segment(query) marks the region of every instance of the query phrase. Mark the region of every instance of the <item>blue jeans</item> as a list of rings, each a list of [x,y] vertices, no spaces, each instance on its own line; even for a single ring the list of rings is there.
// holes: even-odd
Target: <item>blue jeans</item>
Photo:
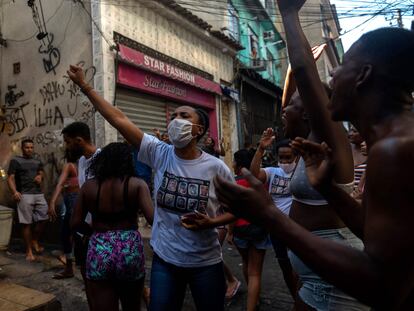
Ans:
[[[196,307],[197,311],[219,311],[224,310],[226,284],[222,262],[210,266],[195,268],[183,268],[167,263],[154,253],[151,272],[150,311],[178,311],[182,309],[184,299],[187,285],[189,285]]]
[[[291,251],[287,251],[293,268],[298,275],[302,283],[302,286],[299,291],[299,296],[305,303],[318,311],[367,311],[371,309],[322,279],[301,261],[302,260]],[[362,241],[358,238],[347,228],[343,228],[339,229],[333,229],[314,231],[312,233],[317,236],[361,250],[364,248]]]
[[[70,259],[72,258],[72,239],[71,234],[70,223],[73,211],[78,195],[78,193],[65,193],[67,194],[63,194],[63,197],[66,209],[62,225],[61,237],[63,249],[63,251],[67,258]]]

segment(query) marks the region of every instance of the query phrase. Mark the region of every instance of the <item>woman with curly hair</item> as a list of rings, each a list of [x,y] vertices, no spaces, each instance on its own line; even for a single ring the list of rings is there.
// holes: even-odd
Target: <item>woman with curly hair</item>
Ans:
[[[93,224],[93,233],[89,241],[86,268],[86,278],[87,285],[90,290],[90,310],[119,310],[119,299],[123,310],[139,310],[145,275],[143,243],[137,225],[138,212],[141,210],[149,223],[153,223],[153,207],[148,187],[144,181],[135,177],[131,148],[125,143],[111,143],[103,149],[96,157],[90,167],[95,177],[85,182],[81,189],[72,220],[72,227],[75,228],[80,225],[88,212],[92,214]]]

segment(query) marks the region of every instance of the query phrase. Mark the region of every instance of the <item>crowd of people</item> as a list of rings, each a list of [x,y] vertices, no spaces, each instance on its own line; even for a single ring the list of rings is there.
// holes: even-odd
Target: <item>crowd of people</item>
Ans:
[[[235,296],[241,283],[223,261],[222,247],[225,240],[236,247],[242,259],[242,270],[247,286],[247,311],[258,310],[264,258],[267,250],[273,248],[285,282],[294,302],[294,310],[412,310],[414,306],[414,242],[411,227],[414,214],[411,177],[414,149],[414,116],[412,112],[414,84],[414,33],[404,29],[384,28],[364,34],[345,55],[342,64],[333,72],[330,86],[321,83],[316,65],[321,49],[311,49],[300,25],[298,12],[306,0],[278,0],[286,34],[291,69],[288,75],[283,102],[284,139],[279,139],[271,128],[265,129],[256,149],[244,148],[233,154],[233,173],[219,157],[225,156],[225,142],[204,137],[209,128],[209,116],[204,110],[183,105],[172,113],[167,132],[145,133],[130,121],[123,112],[106,101],[87,83],[81,67],[71,66],[67,74],[89,99],[96,109],[125,139],[125,143],[112,143],[100,149],[93,145],[88,125],[78,122],[70,124],[62,130],[66,148],[66,163],[49,203],[45,199],[40,186],[44,177],[42,163],[33,157],[34,143],[30,140],[21,141],[22,156],[13,158],[9,167],[8,183],[17,207],[19,221],[22,225],[27,260],[33,261],[42,248],[38,242],[47,220],[57,218],[57,200],[62,194],[66,208],[61,236],[65,269],[53,276],[58,279],[74,277],[73,262],[80,266],[90,310],[118,310],[120,302],[123,310],[139,310],[142,295],[150,311],[181,310],[186,292],[189,286],[197,310],[224,310],[225,300]],[[153,251],[149,289],[144,289],[145,263],[142,239],[137,226],[139,213],[143,215],[151,228],[151,247]],[[277,161],[267,168],[262,163],[265,153],[274,150]]]

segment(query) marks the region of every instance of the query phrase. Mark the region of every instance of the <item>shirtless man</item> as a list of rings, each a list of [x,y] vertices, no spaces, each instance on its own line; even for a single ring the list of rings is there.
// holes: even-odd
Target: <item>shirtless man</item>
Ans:
[[[224,181],[218,176],[215,181],[217,193],[221,202],[237,215],[262,225],[283,242],[313,270],[329,282],[377,310],[414,310],[414,236],[412,232],[414,213],[414,186],[412,180],[414,145],[414,115],[409,108],[413,104],[414,78],[414,32],[402,29],[386,28],[367,33],[346,52],[342,66],[334,73],[332,83],[333,93],[330,105],[332,118],[337,121],[351,121],[366,141],[369,148],[366,186],[362,206],[333,183],[331,174],[334,163],[328,146],[297,139],[293,145],[305,158],[309,180],[335,209],[349,228],[364,241],[365,249],[361,251],[330,241],[316,237],[274,208],[273,201],[257,179],[245,172],[253,188],[242,188]],[[278,0],[285,27],[293,27],[300,35],[293,40],[305,40],[299,24],[298,12],[305,0]]]

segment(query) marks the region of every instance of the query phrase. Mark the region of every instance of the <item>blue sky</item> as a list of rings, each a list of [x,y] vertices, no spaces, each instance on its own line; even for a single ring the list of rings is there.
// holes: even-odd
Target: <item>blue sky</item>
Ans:
[[[414,18],[413,13],[414,1],[408,0],[406,1],[402,0],[398,1],[392,0],[374,0],[370,1],[366,0],[331,0],[331,3],[336,5],[339,14],[340,22],[342,29],[342,33],[351,30],[350,32],[342,36],[343,45],[346,51],[363,33],[377,28],[390,26],[390,22],[386,20],[384,14],[376,17],[359,27],[353,30],[356,26],[362,23],[373,15],[367,16],[344,17],[344,13],[349,11],[354,12],[350,14],[357,15],[366,14],[370,12],[377,12],[381,8],[381,4],[387,3],[392,5],[396,8],[405,8],[405,15],[403,18],[404,28],[411,28],[411,22]],[[406,9],[411,7],[410,11]],[[387,15],[390,18],[391,14]],[[396,24],[394,19],[394,25]],[[386,12],[391,12],[390,10]]]

